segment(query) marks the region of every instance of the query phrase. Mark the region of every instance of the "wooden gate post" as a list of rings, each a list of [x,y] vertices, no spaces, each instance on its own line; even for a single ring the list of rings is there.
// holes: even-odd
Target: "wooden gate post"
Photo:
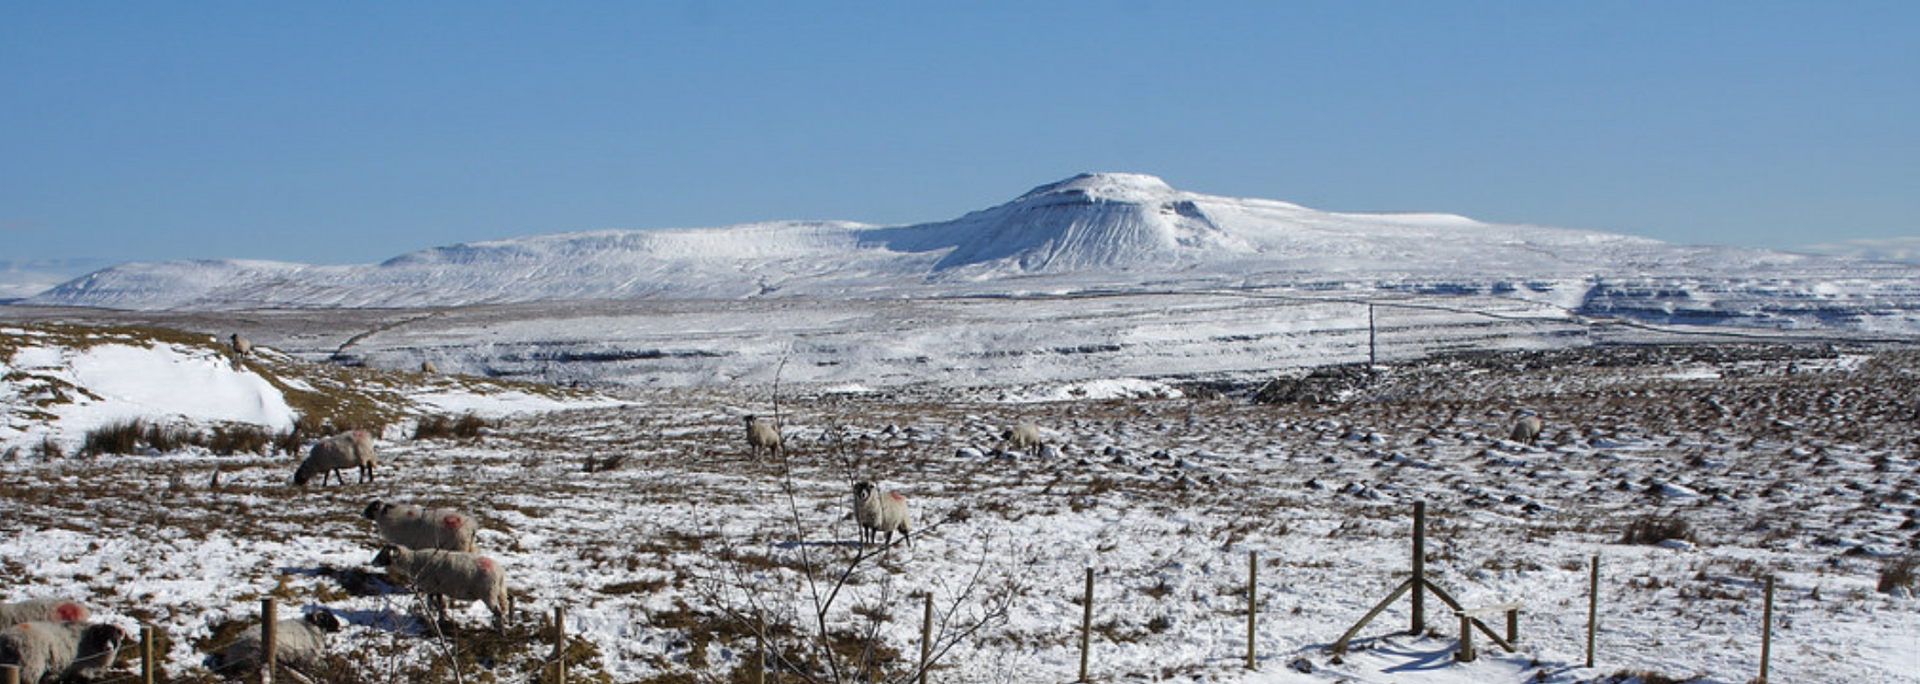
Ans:
[[[1426,512],[1425,501],[1415,501],[1414,506],[1414,519],[1413,528],[1411,606],[1410,634],[1419,635],[1425,631],[1425,605],[1424,598],[1426,586],[1424,557],[1425,545],[1424,535]]]
[[[920,663],[919,667],[918,684],[927,684],[927,670],[931,654],[932,644],[931,640],[933,616],[933,605],[930,591],[922,597],[924,602],[922,635]]]
[[[1249,551],[1249,575],[1247,595],[1248,624],[1247,629],[1247,654],[1245,667],[1250,670],[1257,669],[1256,652],[1256,618],[1258,566],[1258,556],[1257,551]]]
[[[272,684],[276,665],[276,656],[277,641],[274,626],[277,620],[275,598],[266,598],[261,600],[261,614],[262,650],[260,684]]]
[[[1770,649],[1771,635],[1773,620],[1773,608],[1775,588],[1775,577],[1770,575],[1765,579],[1764,598],[1762,643],[1759,676],[1758,680],[1759,684],[1766,684],[1769,672]]]
[[[141,625],[141,645],[140,649],[141,667],[141,684],[154,684],[156,660],[153,650],[154,646],[154,632],[155,628],[150,625]]]
[[[1090,567],[1085,570],[1085,598],[1083,620],[1079,682],[1088,682],[1088,672],[1090,645],[1090,636],[1093,613],[1094,583],[1094,569]]]
[[[565,684],[567,678],[565,658],[567,639],[564,606],[555,606],[553,610],[553,618],[556,634],[553,654],[554,666],[555,684]]]
[[[1600,557],[1596,554],[1591,560],[1588,622],[1587,627],[1587,643],[1585,667],[1591,670],[1595,665],[1595,646],[1597,626],[1597,612],[1599,581],[1599,565]]]
[[[19,679],[19,669],[17,665],[0,665],[0,684],[20,684]]]

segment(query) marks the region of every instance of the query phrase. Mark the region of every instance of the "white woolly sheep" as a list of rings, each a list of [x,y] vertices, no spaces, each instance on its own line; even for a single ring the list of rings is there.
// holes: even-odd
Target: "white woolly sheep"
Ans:
[[[391,543],[413,549],[439,549],[471,553],[475,551],[474,539],[477,528],[477,521],[471,516],[452,509],[389,504],[377,499],[371,502],[363,512],[363,516],[374,521],[382,538]]]
[[[762,450],[766,450],[772,455],[778,457],[782,452],[782,441],[779,431],[771,422],[758,420],[755,416],[745,416],[746,438],[753,458],[757,459]]]
[[[1044,445],[1038,426],[1032,423],[1021,423],[1004,430],[1000,438],[1011,448],[1025,450],[1032,454]]]
[[[293,484],[304,487],[315,475],[319,475],[324,486],[330,473],[344,486],[344,476],[337,473],[340,469],[355,468],[359,470],[359,482],[365,483],[374,482],[373,470],[377,462],[371,438],[365,430],[356,430],[319,440],[312,448],[307,458],[299,467],[293,477]]]
[[[414,550],[389,544],[381,549],[372,564],[378,567],[390,567],[402,580],[429,597],[429,605],[439,620],[446,620],[446,598],[463,602],[482,601],[493,614],[495,629],[504,632],[508,598],[503,567],[491,558],[470,553],[440,550]]]
[[[45,684],[78,678],[97,678],[111,666],[119,648],[130,639],[119,627],[109,624],[93,624],[81,622],[58,622],[30,621],[0,630],[0,663],[18,666],[20,684]]]
[[[50,622],[84,622],[90,617],[90,610],[83,605],[75,602],[59,599],[39,598],[0,604],[0,628],[9,627],[16,624],[39,621]]]
[[[1516,422],[1510,434],[1510,440],[1533,446],[1543,428],[1543,423],[1540,416],[1530,414],[1521,417]]]
[[[890,546],[892,533],[898,529],[907,545],[911,546],[909,529],[911,514],[905,497],[894,491],[880,492],[872,482],[859,482],[853,488],[855,518],[861,528],[861,543],[863,547],[885,532],[884,546]]]
[[[247,338],[236,333],[231,336],[230,341],[233,352],[237,355],[242,356],[246,356],[251,354],[253,350],[253,342]]]
[[[424,360],[421,364],[420,369],[421,373],[431,375],[438,374],[439,372],[436,364],[430,360]]]
[[[280,620],[274,626],[274,659],[276,664],[306,669],[322,663],[327,635],[340,631],[340,620],[330,611],[321,608],[302,617]],[[214,666],[217,671],[229,677],[236,677],[251,672],[262,665],[263,632],[256,626],[241,633],[238,638],[214,656]]]

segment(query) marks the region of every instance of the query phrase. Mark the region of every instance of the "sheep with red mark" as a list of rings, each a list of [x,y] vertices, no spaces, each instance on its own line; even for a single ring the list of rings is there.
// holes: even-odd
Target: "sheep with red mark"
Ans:
[[[448,508],[423,508],[419,506],[391,504],[375,499],[363,510],[363,516],[374,522],[381,537],[388,542],[415,550],[438,549],[471,553],[475,551],[475,537],[477,522],[473,516]]]
[[[274,626],[274,660],[277,664],[302,669],[309,669],[321,663],[324,656],[327,635],[341,630],[339,619],[330,611],[321,608],[302,617],[280,620]],[[262,663],[263,631],[256,626],[243,632],[231,643],[214,656],[213,663],[215,670],[229,677],[238,677],[256,670]]]
[[[354,430],[317,441],[294,475],[293,484],[304,487],[316,474],[321,478],[320,484],[325,485],[329,474],[338,478],[339,483],[344,485],[344,475],[339,475],[337,471],[349,468],[358,468],[360,483],[369,483],[374,481],[373,471],[377,461],[371,437],[365,430]]]
[[[90,612],[88,608],[76,602],[61,599],[39,598],[0,604],[0,628],[9,627],[16,624],[39,621],[50,622],[83,622],[90,618]]]
[[[861,543],[863,547],[884,533],[883,546],[890,546],[892,533],[898,530],[907,544],[911,546],[909,531],[911,514],[905,497],[894,491],[880,491],[872,482],[860,482],[853,486],[854,516],[861,529]]]
[[[464,552],[437,550],[415,550],[388,544],[374,557],[373,566],[390,568],[401,581],[429,597],[429,605],[439,620],[446,620],[446,598],[462,602],[482,601],[492,613],[495,629],[504,632],[508,601],[504,567],[492,558]]]
[[[0,665],[15,665],[18,669],[19,681],[23,684],[46,684],[80,678],[95,679],[111,667],[119,648],[129,640],[128,634],[117,626],[99,623],[30,621],[0,630]]]

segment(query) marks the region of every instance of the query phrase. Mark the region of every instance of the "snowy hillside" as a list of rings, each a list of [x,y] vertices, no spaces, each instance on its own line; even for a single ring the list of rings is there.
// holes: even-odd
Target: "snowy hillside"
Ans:
[[[782,222],[699,229],[567,233],[442,247],[396,257],[378,265],[320,266],[260,262],[206,261],[125,264],[84,276],[27,300],[31,304],[150,310],[221,310],[282,307],[441,307],[545,301],[623,299],[736,299],[750,297],[906,298],[1129,290],[1163,291],[1246,287],[1497,294],[1548,302],[1581,313],[1683,322],[1815,326],[1902,332],[1920,331],[1909,312],[1920,311],[1920,267],[1734,248],[1680,246],[1625,235],[1535,226],[1490,224],[1450,215],[1331,213],[1271,200],[1222,197],[1178,190],[1151,175],[1088,174],[1038,187],[1010,202],[949,221],[906,226],[875,226],[846,222]]]

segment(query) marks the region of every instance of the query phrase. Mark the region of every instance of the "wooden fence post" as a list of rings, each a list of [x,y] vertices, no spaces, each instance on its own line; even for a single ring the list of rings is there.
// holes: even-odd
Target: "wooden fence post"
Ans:
[[[155,628],[150,625],[141,625],[141,645],[140,649],[141,667],[141,684],[154,684],[156,664],[157,660],[153,652],[154,644],[154,632]]]
[[[1256,618],[1258,565],[1257,556],[1257,551],[1249,551],[1249,575],[1247,595],[1248,624],[1247,629],[1247,654],[1245,667],[1250,670],[1257,669],[1256,652],[1256,631],[1257,625]]]
[[[923,596],[924,606],[921,651],[918,680],[918,684],[927,684],[927,669],[929,664],[932,646],[931,636],[932,632],[933,610],[932,597],[930,592]]]
[[[19,669],[17,665],[0,665],[0,684],[20,684],[19,679]]]
[[[1426,513],[1424,501],[1415,501],[1414,506],[1412,565],[1411,609],[1410,634],[1419,635],[1425,631],[1425,607],[1424,596],[1426,587],[1424,558],[1425,544],[1424,534]]]
[[[1078,682],[1089,682],[1088,672],[1090,645],[1090,636],[1093,612],[1094,584],[1094,569],[1090,567],[1085,570],[1085,598],[1081,647],[1080,674]]]
[[[1769,673],[1770,647],[1773,618],[1773,608],[1775,588],[1775,578],[1772,574],[1765,579],[1764,598],[1762,643],[1759,676],[1758,680],[1759,684],[1766,684]]]
[[[567,676],[565,658],[567,638],[566,633],[566,626],[563,606],[555,606],[553,612],[553,618],[556,634],[553,655],[555,679],[555,684],[565,684]]]
[[[276,665],[276,656],[277,641],[274,626],[277,620],[275,598],[266,598],[261,600],[261,641],[262,647],[260,684],[272,684]]]
[[[1599,570],[1600,558],[1596,554],[1591,560],[1588,622],[1587,627],[1587,643],[1585,667],[1591,670],[1595,665],[1595,646],[1597,626],[1597,613],[1599,582]]]

